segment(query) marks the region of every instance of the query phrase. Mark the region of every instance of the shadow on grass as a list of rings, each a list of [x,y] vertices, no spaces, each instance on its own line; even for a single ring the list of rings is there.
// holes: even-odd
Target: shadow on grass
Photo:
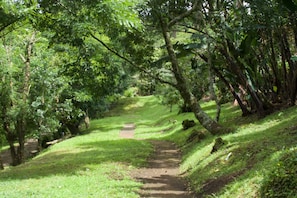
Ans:
[[[296,116],[292,116],[286,119],[278,119],[268,118],[255,123],[250,129],[244,132],[229,134],[224,138],[228,139],[229,143],[219,151],[213,154],[209,154],[195,164],[196,169],[188,171],[188,177],[195,181],[200,181],[199,187],[201,187],[199,195],[204,196],[213,194],[218,192],[227,185],[236,180],[236,182],[246,179],[252,172],[260,171],[265,169],[266,165],[270,164],[273,156],[278,152],[285,148],[289,148],[296,145],[297,138],[297,128],[291,126],[291,123],[295,123]],[[209,141],[203,142],[194,149],[195,151],[191,153],[188,153],[188,158],[197,151],[208,145],[212,145],[214,143]],[[226,156],[230,153],[232,153],[231,157],[226,161]],[[214,179],[208,179],[204,180],[201,178],[216,178]],[[199,164],[207,164],[203,166]],[[294,129],[296,132],[292,132]]]
[[[0,172],[0,181],[12,180],[16,180],[45,177],[57,175],[72,175],[76,174],[80,171],[86,170],[89,166],[102,164],[111,162],[112,163],[121,163],[131,165],[137,167],[143,166],[151,150],[150,144],[146,142],[134,140],[119,139],[118,140],[91,142],[82,143],[80,144],[72,150],[59,150],[46,154],[24,164],[18,167],[15,167],[8,171]]]

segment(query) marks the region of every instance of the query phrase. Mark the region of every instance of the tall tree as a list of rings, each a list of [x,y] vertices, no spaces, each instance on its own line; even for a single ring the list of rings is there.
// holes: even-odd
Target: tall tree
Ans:
[[[190,16],[201,6],[199,2],[195,1],[196,2],[185,1],[177,3],[172,4],[172,2],[166,1],[149,1],[149,7],[147,16],[153,17],[154,22],[157,23],[162,35],[164,40],[171,65],[171,70],[174,76],[176,82],[172,84],[180,93],[185,102],[190,106],[195,116],[201,124],[204,127],[213,134],[219,134],[227,130],[220,125],[203,111],[198,101],[198,100],[192,92],[186,79],[182,68],[179,64],[179,61],[170,36],[176,34],[171,34],[174,27],[178,22],[186,20]]]

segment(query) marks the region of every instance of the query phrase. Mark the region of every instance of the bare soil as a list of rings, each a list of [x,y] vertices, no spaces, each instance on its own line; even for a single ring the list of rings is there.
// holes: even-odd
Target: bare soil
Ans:
[[[28,159],[35,156],[37,154],[38,148],[38,140],[36,139],[28,139],[25,144],[25,159]],[[10,166],[12,162],[11,154],[10,153],[10,149],[8,149],[1,152],[0,153],[1,159],[4,167]]]
[[[125,124],[125,125],[120,132],[120,137],[129,139],[133,139],[134,137],[134,133],[135,125],[132,123],[127,123],[129,124]]]
[[[171,142],[165,141],[152,140],[150,141],[154,148],[154,152],[153,153],[148,160],[148,163],[147,167],[141,168],[136,170],[131,173],[134,179],[143,183],[143,185],[139,193],[140,197],[169,198],[191,198],[196,197],[193,193],[188,190],[188,186],[186,181],[180,176],[179,167],[181,160],[181,154],[177,147]],[[120,132],[120,137],[125,138],[133,138],[135,128],[133,124],[126,124]]]

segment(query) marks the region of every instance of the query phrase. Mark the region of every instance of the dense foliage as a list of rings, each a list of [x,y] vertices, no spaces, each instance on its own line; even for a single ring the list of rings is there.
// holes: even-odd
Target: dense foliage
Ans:
[[[296,16],[297,6],[295,1],[269,0],[262,1],[248,0],[224,1],[205,0],[201,1],[187,0],[180,1],[152,0],[139,1],[129,0],[116,2],[112,0],[93,1],[87,0],[74,1],[62,0],[58,1],[46,0],[20,1],[5,0],[0,3],[0,34],[1,42],[0,57],[1,99],[0,103],[1,117],[1,136],[4,136],[10,146],[15,165],[23,162],[24,144],[26,137],[34,135],[38,137],[46,135],[71,133],[75,135],[80,133],[80,125],[85,116],[100,117],[125,90],[127,95],[160,93],[165,98],[164,102],[170,105],[177,103],[186,109],[191,109],[202,126],[213,134],[220,134],[231,130],[219,124],[220,104],[233,99],[238,103],[244,116],[255,113],[262,117],[283,106],[295,105],[297,92],[296,54],[297,50],[297,23]],[[216,120],[204,112],[199,102],[202,98],[216,101],[217,107]],[[19,147],[15,148],[15,142],[19,142]]]

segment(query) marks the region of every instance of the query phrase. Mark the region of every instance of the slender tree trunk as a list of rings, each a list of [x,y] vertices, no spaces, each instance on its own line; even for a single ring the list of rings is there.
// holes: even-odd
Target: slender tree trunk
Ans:
[[[215,82],[215,77],[214,77],[212,69],[210,67],[210,74],[209,79],[210,83],[209,85],[210,99],[215,101],[217,109],[216,115],[216,119],[215,117],[216,122],[220,122],[219,121],[221,110],[221,104],[219,99],[216,93],[215,92],[214,86]]]
[[[297,83],[297,73],[296,69],[297,67],[295,62],[291,59],[292,57],[287,34],[286,30],[283,29],[281,36],[281,45],[282,55],[284,59],[288,63],[289,67],[288,80],[288,85],[290,100],[291,105],[294,105],[295,103],[297,92],[296,93]]]
[[[5,106],[2,110],[2,114],[3,131],[4,129],[6,139],[9,145],[11,157],[12,159],[12,165],[15,166],[21,163],[20,160],[17,150],[14,144],[17,139],[17,135],[16,135],[14,130],[13,132],[10,128],[10,124],[7,120],[7,112]]]
[[[7,111],[7,104],[2,104],[1,119],[2,124],[5,137],[8,143],[9,144],[12,161],[12,165],[17,165],[19,162],[17,155],[16,149],[15,148],[14,143],[17,139],[17,138],[14,132],[10,128],[10,124],[7,118],[8,118]]]
[[[218,69],[217,70],[214,66],[213,69],[218,77],[220,78],[229,89],[232,94],[234,98],[238,103],[239,107],[241,108],[242,114],[243,117],[251,114],[251,113],[244,104],[241,99],[236,92],[232,84],[228,82]]]
[[[24,144],[25,146],[25,136],[28,129],[27,130],[26,115],[26,108],[30,108],[28,107],[27,106],[27,101],[30,90],[30,85],[31,65],[31,58],[33,50],[33,46],[35,41],[35,32],[33,32],[31,38],[28,40],[25,53],[25,57],[21,56],[23,60],[25,66],[23,70],[23,85],[22,92],[23,106],[22,106],[16,122],[16,129],[18,140],[19,146],[17,150],[17,156],[20,164],[24,162],[24,157],[25,149]]]
[[[207,130],[213,134],[219,134],[225,132],[227,130],[220,125],[214,120],[209,117],[202,109],[197,99],[192,93],[189,88],[187,84],[187,82],[183,75],[173,48],[169,34],[169,30],[167,24],[165,24],[162,18],[160,18],[160,22],[162,30],[162,33],[165,41],[168,54],[170,58],[172,70],[174,74],[175,78],[177,82],[176,88],[177,88],[185,102],[190,105],[195,116],[202,126],[207,129]]]
[[[15,166],[19,164],[20,163],[19,160],[17,153],[16,148],[14,144],[16,140],[17,139],[15,134],[13,134],[13,132],[9,129],[7,125],[5,126],[6,138],[6,139],[9,145],[11,157],[12,159],[12,165]]]
[[[291,26],[293,30],[294,36],[295,46],[297,49],[297,19],[296,21],[297,14],[294,12],[290,14],[290,20],[292,25]]]
[[[20,164],[24,162],[25,144],[25,133],[27,129],[26,124],[25,118],[22,115],[17,122],[17,130],[19,147],[18,145],[17,150],[17,156],[19,163]]]
[[[284,84],[284,92],[282,94],[282,99],[284,100],[288,100],[290,94],[288,93],[290,92],[289,87],[289,80],[288,75],[287,68],[286,64],[285,51],[282,39],[281,33],[278,33],[277,36],[279,44],[281,56],[282,70],[282,77]]]
[[[273,99],[275,100],[278,101],[278,97],[281,93],[281,90],[283,90],[282,84],[280,78],[280,73],[279,71],[277,62],[276,57],[275,49],[273,41],[273,34],[271,33],[269,40],[270,49],[271,51],[271,67],[273,72],[274,78],[273,86],[276,86],[276,91],[274,88],[273,91],[276,96],[277,97]]]
[[[4,86],[5,86],[7,90],[5,92],[6,98],[1,98],[1,105],[2,109],[1,114],[1,120],[5,137],[9,145],[12,162],[12,166],[13,164],[14,166],[19,164],[19,161],[15,145],[14,144],[17,140],[16,131],[11,129],[12,122],[10,117],[8,114],[9,109],[13,107],[13,103],[11,99],[10,98],[10,93],[13,92],[14,86],[13,82],[12,82],[11,78],[7,78],[3,77],[2,82]],[[9,68],[12,69],[13,64],[10,58],[11,50],[8,45],[7,47],[6,45],[7,60],[9,64]]]
[[[212,69],[215,73],[223,82],[229,89],[234,98],[238,103],[242,111],[242,115],[243,117],[251,114],[251,113],[244,104],[239,96],[236,92],[233,86],[223,75],[217,68],[213,66]],[[204,60],[206,62],[208,62],[208,58],[204,55],[203,54],[199,54],[200,58]]]
[[[4,169],[3,162],[0,154],[0,170],[3,170]]]
[[[5,119],[4,117],[3,124],[3,128],[5,132],[5,136],[8,143],[9,144],[10,152],[12,160],[12,165],[15,166],[19,164],[19,159],[14,144],[16,140],[17,139],[15,134],[11,131],[9,127],[9,124]]]
[[[65,125],[69,130],[72,135],[78,135],[80,132],[79,128],[79,124],[73,123],[69,123],[65,124]]]
[[[230,69],[232,72],[232,73],[236,74],[237,80],[239,80],[240,84],[244,86],[251,97],[252,101],[256,108],[258,115],[262,117],[264,114],[265,116],[265,111],[266,107],[264,103],[255,91],[254,89],[243,72],[242,71],[240,67],[237,63],[239,62],[235,60],[234,60],[231,55],[229,55],[228,51],[225,45],[220,49],[221,54],[225,57],[230,67]],[[229,44],[227,45],[230,45],[230,42],[228,42]]]
[[[220,115],[221,111],[221,107],[220,100],[218,98],[214,88],[215,82],[215,77],[213,73],[213,66],[212,55],[210,51],[210,45],[208,42],[207,53],[208,51],[208,56],[209,74],[209,85],[210,99],[215,101],[217,109],[215,121],[216,119],[216,122],[219,122]]]

